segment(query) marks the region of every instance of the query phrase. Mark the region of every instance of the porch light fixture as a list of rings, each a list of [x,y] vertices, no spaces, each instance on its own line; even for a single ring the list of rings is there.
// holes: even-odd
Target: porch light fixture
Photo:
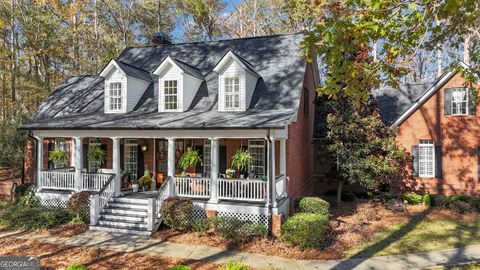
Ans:
[[[141,148],[142,151],[145,152],[147,151],[147,146],[146,145],[142,145]]]

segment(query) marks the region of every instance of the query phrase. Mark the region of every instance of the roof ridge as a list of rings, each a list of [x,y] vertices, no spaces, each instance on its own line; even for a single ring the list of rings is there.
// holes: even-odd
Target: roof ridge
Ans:
[[[181,45],[192,45],[202,43],[200,44],[213,43],[227,42],[229,41],[244,40],[255,39],[268,38],[286,36],[291,36],[296,35],[303,34],[303,32],[295,32],[297,33],[292,33],[276,34],[260,36],[245,37],[235,38],[230,38],[217,40],[207,41],[200,41],[186,42],[167,44],[151,45],[129,46],[124,49],[133,48],[141,48],[154,47],[152,48],[159,47],[167,47]]]

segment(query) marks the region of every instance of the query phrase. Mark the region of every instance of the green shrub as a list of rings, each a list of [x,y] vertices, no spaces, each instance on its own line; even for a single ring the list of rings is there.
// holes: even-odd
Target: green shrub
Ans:
[[[329,212],[330,204],[326,201],[318,197],[305,197],[300,200],[299,205],[300,211],[308,213],[319,214],[328,216]]]
[[[385,204],[389,202],[390,200],[395,199],[397,198],[392,194],[388,192],[383,192],[377,195],[376,196],[377,199],[381,202]]]
[[[445,207],[447,206],[449,202],[447,197],[444,195],[438,194],[436,195],[432,195],[432,205],[435,207]]]
[[[431,195],[427,193],[427,194],[424,195],[422,199],[424,205],[429,206],[433,205],[432,204],[432,200]]]
[[[448,197],[448,201],[451,203],[458,201],[462,201],[468,203],[470,203],[474,198],[470,196],[464,195],[453,195]]]
[[[191,200],[186,198],[174,197],[170,197],[165,200],[162,205],[161,211],[165,224],[175,230],[185,231],[191,227],[193,215],[193,204]]]
[[[243,221],[233,217],[216,217],[212,219],[212,221],[215,229],[215,233],[226,239],[240,240],[245,241],[253,237],[260,236],[265,236],[267,232],[266,227],[260,224],[255,224],[250,221]]]
[[[16,187],[14,191],[14,201],[15,203],[20,202],[26,200],[22,197],[29,196],[32,191],[33,191],[34,185],[31,183],[27,183],[25,184],[21,184]]]
[[[40,229],[48,229],[60,224],[64,224],[70,220],[70,216],[65,210],[57,208],[55,209],[51,209],[39,206],[33,207],[26,206],[18,204],[19,205],[11,205],[6,207],[4,211],[0,213],[0,224],[8,228],[17,229],[33,230]]]
[[[323,215],[308,213],[299,213],[295,215],[288,218],[286,222],[282,226],[282,239],[287,242],[298,246],[303,249],[303,248],[320,247],[323,245],[324,238],[328,227],[328,218]]]
[[[469,203],[459,200],[457,201],[452,202],[449,204],[449,208],[454,211],[461,214],[465,213],[469,211],[470,211],[471,207]]]
[[[84,220],[81,218],[77,216],[76,216],[71,220],[70,220],[68,224],[73,225],[86,224]]]
[[[81,191],[83,192],[78,192],[73,194],[68,200],[66,208],[69,214],[80,219],[85,223],[89,223],[90,205],[90,193],[86,191]]]
[[[192,227],[195,232],[200,235],[203,235],[210,229],[211,225],[211,220],[209,219],[202,219],[192,222]]]
[[[175,266],[168,269],[170,270],[191,270],[191,267],[182,265],[177,265],[179,266]]]
[[[138,180],[138,184],[141,186],[150,186],[152,182],[152,178],[149,176],[145,175],[143,176]]]
[[[65,268],[65,270],[87,270],[87,267],[85,265],[77,264],[72,264],[74,265],[70,265]]]
[[[218,269],[220,270],[249,270],[250,268],[246,265],[242,263],[233,261],[232,261],[230,262],[229,262],[225,265],[222,267]]]
[[[404,202],[405,201],[409,204],[415,205],[419,204],[423,202],[423,196],[419,194],[411,193],[403,195]]]
[[[22,205],[31,206],[39,206],[40,204],[40,197],[36,196],[32,196],[28,195],[26,196],[24,196],[20,197],[20,202]]]

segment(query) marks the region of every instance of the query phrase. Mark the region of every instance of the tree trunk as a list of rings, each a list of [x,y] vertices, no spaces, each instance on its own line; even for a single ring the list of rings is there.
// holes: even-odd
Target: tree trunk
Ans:
[[[337,196],[336,200],[339,205],[341,202],[342,193],[343,189],[343,181],[341,180],[339,180],[337,186]]]
[[[463,45],[464,49],[463,62],[468,65],[470,64],[470,47],[471,35],[469,34],[465,37]]]

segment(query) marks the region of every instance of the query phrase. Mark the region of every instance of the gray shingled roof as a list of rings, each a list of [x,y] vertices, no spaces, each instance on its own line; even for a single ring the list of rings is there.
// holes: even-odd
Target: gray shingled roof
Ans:
[[[202,74],[201,74],[199,70],[177,59],[173,58],[170,58],[177,64],[185,73],[197,78],[204,80],[204,78]]]
[[[25,129],[186,129],[243,128],[281,128],[288,124],[298,110],[306,64],[301,57],[300,41],[304,38],[301,34],[282,35],[228,40],[222,41],[125,48],[117,62],[122,62],[128,67],[134,66],[136,71],[145,69],[152,78],[152,82],[133,111],[125,114],[104,114],[104,79],[98,76],[83,76],[70,78],[55,91],[39,108],[31,122],[21,127]],[[243,112],[217,112],[218,92],[218,80],[213,68],[230,49],[254,67],[256,72],[261,76],[257,83],[249,110]],[[161,113],[157,112],[158,104],[158,77],[150,75],[168,55],[195,68],[206,80],[200,87],[188,111]]]
[[[388,125],[391,125],[417,101],[432,85],[434,83],[420,83],[416,84],[413,83],[409,84],[403,84],[397,89],[390,87],[383,87],[372,92],[380,110],[380,116],[383,122]]]
[[[119,66],[125,73],[126,75],[130,76],[147,81],[152,81],[152,78],[149,72],[143,69],[133,66],[122,61],[115,61]]]

